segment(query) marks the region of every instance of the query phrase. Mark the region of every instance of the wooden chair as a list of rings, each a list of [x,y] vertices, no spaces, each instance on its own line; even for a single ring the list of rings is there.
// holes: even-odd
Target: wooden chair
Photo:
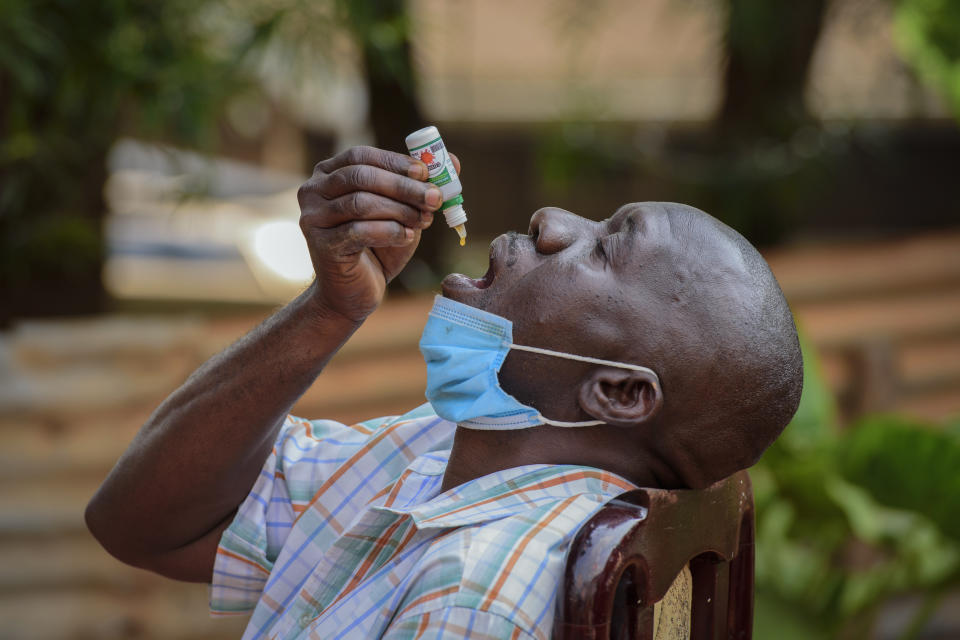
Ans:
[[[752,633],[754,563],[754,516],[751,483],[745,470],[702,490],[676,490],[638,489],[624,494],[609,502],[579,529],[567,553],[564,581],[558,594],[553,638],[557,640],[606,640],[670,638],[750,640]]]

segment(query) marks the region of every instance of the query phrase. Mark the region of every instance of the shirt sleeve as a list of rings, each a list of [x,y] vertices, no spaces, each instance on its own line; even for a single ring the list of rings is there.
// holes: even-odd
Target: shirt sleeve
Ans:
[[[353,453],[363,446],[373,432],[390,418],[381,418],[350,426],[327,420],[310,421],[288,416],[282,426],[275,445],[248,495],[239,508],[233,521],[223,534],[217,551],[210,594],[210,609],[213,614],[247,613],[254,608],[263,590],[274,564],[298,516],[306,507],[319,488]]]
[[[532,635],[501,615],[488,611],[482,611],[466,607],[453,606],[415,614],[393,622],[382,637],[385,640],[452,640],[459,639],[482,640],[545,640],[551,637],[551,630],[547,629],[541,634]]]

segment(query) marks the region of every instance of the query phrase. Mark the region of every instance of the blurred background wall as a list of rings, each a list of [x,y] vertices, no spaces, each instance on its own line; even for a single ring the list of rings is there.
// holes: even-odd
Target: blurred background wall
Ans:
[[[307,284],[313,275],[298,228],[296,190],[318,161],[354,144],[371,144],[403,152],[403,136],[426,123],[437,124],[462,163],[471,239],[463,250],[441,224],[430,230],[383,306],[358,332],[294,409],[299,415],[354,420],[403,411],[423,401],[424,369],[415,345],[438,278],[452,269],[478,276],[486,270],[488,240],[508,229],[524,231],[534,210],[552,204],[598,220],[634,200],[675,200],[701,207],[739,230],[764,251],[798,318],[808,358],[804,400],[795,422],[753,471],[758,507],[757,638],[952,638],[960,636],[960,419],[960,128],[960,4],[943,0],[598,0],[373,0],[186,0],[79,3],[62,0],[0,0],[0,612],[0,638],[237,638],[244,621],[208,619],[205,588],[180,585],[122,566],[101,551],[82,526],[82,507],[152,409],[202,361],[241,335]]]

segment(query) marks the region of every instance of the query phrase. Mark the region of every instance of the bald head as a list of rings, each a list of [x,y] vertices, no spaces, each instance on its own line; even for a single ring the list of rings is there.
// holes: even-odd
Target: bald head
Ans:
[[[656,203],[670,224],[674,241],[668,252],[670,268],[662,285],[665,309],[662,322],[670,327],[659,335],[651,354],[664,386],[665,403],[661,420],[671,437],[655,442],[663,455],[674,461],[685,486],[705,486],[755,462],[783,430],[797,409],[802,388],[802,358],[793,317],[777,282],[764,259],[742,235],[705,213],[689,206],[672,203]],[[638,331],[648,332],[649,327],[637,327]]]

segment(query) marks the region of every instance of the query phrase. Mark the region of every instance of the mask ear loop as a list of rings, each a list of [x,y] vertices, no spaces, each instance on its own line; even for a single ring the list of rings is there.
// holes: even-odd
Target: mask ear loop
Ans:
[[[573,422],[556,421],[545,418],[542,414],[538,414],[543,423],[551,426],[562,427],[580,427],[593,426],[605,424],[603,421],[595,420],[591,421]]]
[[[660,384],[659,378],[655,372],[649,368],[638,365],[589,357],[546,349],[510,343],[509,348],[545,355],[563,358],[595,364],[645,372],[653,376],[657,385]]]
[[[651,369],[638,365],[595,358],[540,348],[510,343],[508,348],[534,353],[600,365],[626,369],[647,373],[654,378],[654,382],[659,388],[660,384],[659,376]],[[541,414],[539,414],[541,420],[546,424],[559,427],[579,427],[600,425],[605,423],[599,420],[575,422],[554,421],[546,418]]]

